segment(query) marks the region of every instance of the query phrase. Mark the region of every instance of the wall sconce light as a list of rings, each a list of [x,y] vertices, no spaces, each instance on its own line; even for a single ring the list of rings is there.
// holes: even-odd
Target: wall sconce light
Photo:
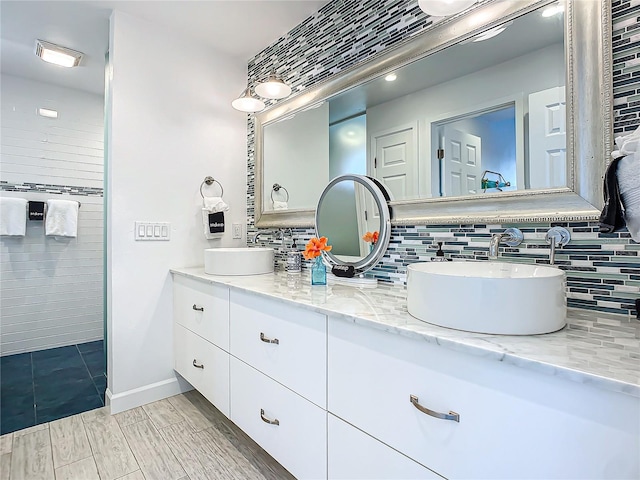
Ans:
[[[506,23],[493,28],[486,31],[473,37],[472,42],[479,42],[488,40],[500,34],[506,30],[514,21],[510,21]]]
[[[259,99],[255,97],[251,94],[251,88],[247,87],[241,95],[236,99],[232,101],[232,107],[237,110],[250,113],[259,112],[265,108],[265,104]]]
[[[83,57],[83,53],[73,50],[48,42],[41,40],[37,40],[36,45],[35,54],[45,61],[51,63],[68,68],[78,66]]]
[[[292,88],[274,74],[271,74],[267,80],[256,85],[255,90],[256,94],[263,98],[272,99],[281,99],[290,95],[292,91]]]
[[[418,0],[418,5],[422,11],[431,16],[441,17],[453,15],[462,12],[471,6],[479,0]]]

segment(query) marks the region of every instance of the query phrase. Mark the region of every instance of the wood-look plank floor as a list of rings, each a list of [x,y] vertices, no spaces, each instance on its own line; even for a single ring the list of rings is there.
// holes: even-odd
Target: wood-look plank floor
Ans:
[[[18,431],[0,437],[0,480],[206,480],[210,479],[221,480],[249,479],[254,480],[289,480],[295,478],[197,392],[192,391],[111,416],[107,407]]]

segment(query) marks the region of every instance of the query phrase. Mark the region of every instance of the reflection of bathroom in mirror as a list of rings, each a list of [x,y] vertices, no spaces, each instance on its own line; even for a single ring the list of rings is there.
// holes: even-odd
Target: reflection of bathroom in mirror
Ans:
[[[567,186],[566,173],[564,20],[562,15],[543,17],[540,8],[505,23],[505,30],[494,36],[480,34],[395,70],[393,82],[381,76],[264,126],[264,210],[271,210],[269,185],[289,179],[296,192],[291,194],[290,208],[312,208],[327,182],[341,173],[361,173],[376,178],[386,186],[394,200],[403,200],[483,194],[526,189],[544,189]],[[362,144],[360,152],[364,165],[359,161],[350,166],[342,156],[340,169],[332,168],[333,155],[355,144]],[[357,120],[357,127],[346,126]]]
[[[361,185],[351,180],[346,180],[336,184],[324,197],[322,204],[317,213],[317,227],[321,235],[331,239],[332,253],[338,260],[346,262],[356,262],[361,260],[369,254],[371,244],[365,241],[364,238],[367,232],[378,232],[380,228],[380,220],[373,210],[374,199],[372,194]]]

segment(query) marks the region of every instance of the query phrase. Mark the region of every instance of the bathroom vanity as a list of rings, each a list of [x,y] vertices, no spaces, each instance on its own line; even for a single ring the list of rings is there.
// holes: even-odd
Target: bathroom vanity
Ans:
[[[175,370],[296,477],[342,479],[400,478],[638,478],[640,474],[640,342],[637,326],[628,318],[571,311],[565,330],[541,336],[502,336],[470,333],[438,327],[412,318],[406,311],[406,289],[384,286],[367,290],[339,284],[312,288],[306,275],[271,274],[241,277],[206,276],[202,268],[173,269]]]

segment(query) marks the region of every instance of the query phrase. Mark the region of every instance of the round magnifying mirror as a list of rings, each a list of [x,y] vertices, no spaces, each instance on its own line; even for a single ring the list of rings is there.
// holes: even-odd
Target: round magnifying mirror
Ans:
[[[328,243],[333,249],[329,252],[322,252],[327,260],[335,265],[352,265],[359,274],[372,268],[381,260],[388,246],[391,228],[390,221],[390,211],[388,205],[389,196],[385,188],[375,179],[360,175],[349,174],[336,177],[326,186],[319,199],[315,218],[317,237],[327,237]]]

